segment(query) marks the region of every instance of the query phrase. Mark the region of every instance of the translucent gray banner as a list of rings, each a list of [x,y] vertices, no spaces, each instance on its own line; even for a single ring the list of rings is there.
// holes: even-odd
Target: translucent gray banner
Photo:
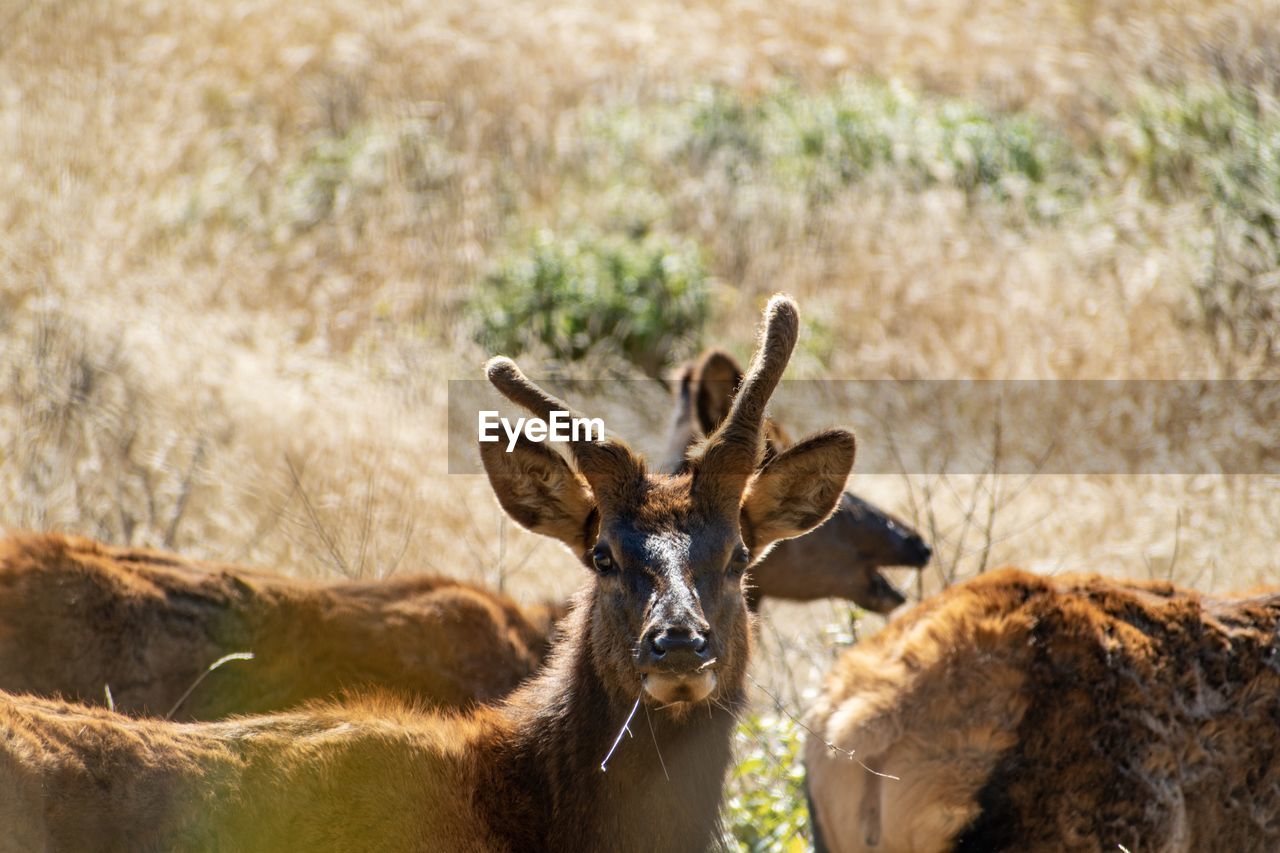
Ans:
[[[1246,380],[819,380],[782,382],[771,400],[770,414],[794,440],[828,427],[853,428],[859,441],[855,472],[874,474],[1280,474],[1280,381]],[[648,456],[654,468],[671,459],[671,430],[677,399],[665,384],[651,380],[537,381],[586,417],[603,419],[606,430]],[[461,474],[482,473],[477,450],[481,411],[499,412],[512,425],[529,414],[511,405],[485,380],[449,381],[449,472]],[[502,427],[490,425],[491,434],[508,443]]]

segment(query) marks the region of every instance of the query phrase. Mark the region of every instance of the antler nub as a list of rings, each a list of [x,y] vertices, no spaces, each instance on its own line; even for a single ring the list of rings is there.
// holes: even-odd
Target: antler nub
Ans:
[[[770,299],[764,313],[760,342],[741,386],[724,421],[707,442],[699,467],[702,477],[701,489],[716,501],[738,501],[749,478],[762,459],[764,411],[768,401],[777,386],[794,349],[799,329],[799,311],[794,301],[786,294],[777,294]]]
[[[643,465],[624,443],[613,437],[606,437],[603,441],[595,442],[585,439],[572,440],[567,443],[575,465],[591,486],[598,502],[606,503],[618,494],[620,486],[644,476]],[[488,361],[485,368],[487,378],[509,400],[544,420],[550,420],[552,411],[564,411],[572,418],[582,418],[581,414],[528,379],[512,359],[498,355]]]
[[[508,399],[539,417],[549,420],[552,410],[568,411],[572,416],[580,416],[565,403],[542,389],[526,377],[515,362],[508,357],[498,356],[489,360],[486,366],[486,375],[490,382]]]

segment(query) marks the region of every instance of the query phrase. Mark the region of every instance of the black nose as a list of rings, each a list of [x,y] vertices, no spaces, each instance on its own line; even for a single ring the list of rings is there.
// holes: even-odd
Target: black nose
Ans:
[[[701,658],[705,658],[708,653],[709,646],[707,638],[703,632],[687,627],[670,627],[663,630],[650,640],[651,652],[654,659],[660,660],[666,657],[668,653],[683,651],[692,652]]]
[[[915,535],[907,542],[914,558],[913,562],[919,566],[923,566],[928,563],[932,555],[932,549],[919,535]]]

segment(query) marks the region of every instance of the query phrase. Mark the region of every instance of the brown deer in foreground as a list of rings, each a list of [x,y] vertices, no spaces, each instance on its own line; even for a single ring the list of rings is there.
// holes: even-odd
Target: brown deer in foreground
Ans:
[[[821,851],[1027,851],[1047,850],[1276,851],[1280,846],[1280,594],[1217,600],[1168,584],[1115,580],[1097,576],[1044,577],[1003,569],[951,588],[896,619],[882,633],[850,649],[836,664],[809,721],[815,733],[806,746],[807,783]]]
[[[752,567],[748,580],[748,605],[755,611],[765,597],[802,601],[831,597],[849,599],[868,611],[887,615],[906,599],[878,570],[891,565],[922,569],[933,553],[921,536],[906,523],[846,490],[834,514],[825,522],[806,535],[778,543],[763,559]],[[742,384],[743,372],[735,360],[722,350],[710,349],[682,369],[677,388],[675,410],[664,457],[664,470],[677,473],[685,463],[686,454],[705,436],[712,434],[728,414],[735,390]],[[788,433],[777,420],[770,418],[765,421],[765,462],[792,444]]]
[[[566,544],[590,572],[543,670],[503,703],[462,714],[433,714],[376,701],[316,707],[300,712],[195,725],[139,720],[73,704],[21,697],[0,698],[0,846],[7,850],[110,849],[537,851],[588,850],[701,850],[713,841],[736,711],[742,706],[751,635],[742,579],[745,569],[775,540],[803,533],[825,519],[835,506],[854,457],[853,435],[835,429],[796,443],[759,470],[763,411],[794,346],[799,321],[793,302],[778,296],[769,303],[762,343],[728,417],[682,475],[647,473],[643,460],[616,439],[569,443],[574,467],[545,445],[523,440],[510,454],[496,444],[481,445],[482,460],[500,503],[519,523]],[[534,385],[507,359],[494,359],[487,376],[509,399],[543,418],[568,407]]]
[[[25,533],[0,541],[0,689],[100,704],[109,688],[115,708],[123,712],[194,720],[281,710],[350,690],[380,687],[435,705],[455,707],[502,698],[536,670],[543,659],[553,616],[552,608],[522,608],[500,594],[440,576],[411,576],[367,582],[317,583],[140,549],[117,548],[77,537]],[[252,651],[255,659],[218,668],[182,699],[210,665],[229,653]]]

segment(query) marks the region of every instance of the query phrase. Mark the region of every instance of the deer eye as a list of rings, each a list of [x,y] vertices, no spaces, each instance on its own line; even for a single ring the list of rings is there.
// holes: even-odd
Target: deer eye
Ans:
[[[615,563],[609,546],[602,542],[596,545],[592,552],[592,562],[595,569],[602,574],[612,571],[615,566]]]
[[[730,558],[727,570],[730,574],[740,574],[745,571],[750,564],[751,560],[751,554],[744,544],[740,544],[734,550]]]

